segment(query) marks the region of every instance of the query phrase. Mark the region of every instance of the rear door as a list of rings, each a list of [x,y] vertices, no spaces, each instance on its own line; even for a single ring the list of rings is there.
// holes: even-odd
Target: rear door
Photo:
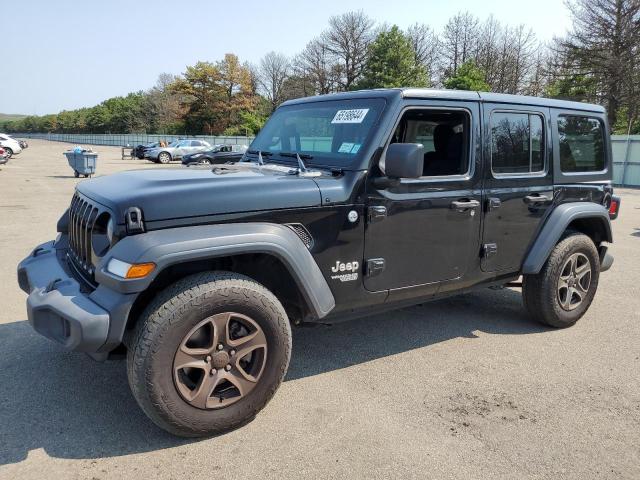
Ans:
[[[519,271],[525,256],[541,221],[553,201],[553,184],[551,158],[550,112],[549,108],[519,105],[489,104],[484,104],[485,157],[488,163],[485,173],[484,219],[481,269],[488,272],[507,273]]]
[[[176,144],[176,146],[175,150],[173,154],[174,158],[179,158],[189,153],[190,153],[187,147],[190,143],[189,141],[181,141]]]

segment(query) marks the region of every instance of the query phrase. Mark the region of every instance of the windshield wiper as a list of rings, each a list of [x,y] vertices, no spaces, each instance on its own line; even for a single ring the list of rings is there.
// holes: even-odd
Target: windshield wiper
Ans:
[[[258,157],[258,165],[260,166],[264,165],[264,162],[263,157],[273,156],[273,152],[268,151],[256,150],[247,150],[247,153],[256,155],[257,153]]]
[[[261,154],[263,156],[272,156],[274,152],[262,150],[247,150],[247,153],[257,155],[257,154]]]
[[[302,159],[309,160],[313,159],[313,156],[308,154],[301,154],[297,152],[278,152],[280,156],[296,158],[298,157]]]

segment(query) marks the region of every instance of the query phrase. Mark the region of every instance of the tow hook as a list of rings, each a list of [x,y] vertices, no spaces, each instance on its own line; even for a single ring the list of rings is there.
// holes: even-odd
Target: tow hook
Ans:
[[[53,280],[47,285],[47,286],[44,291],[46,293],[48,293],[56,289],[58,283],[62,281],[62,279],[58,278]]]

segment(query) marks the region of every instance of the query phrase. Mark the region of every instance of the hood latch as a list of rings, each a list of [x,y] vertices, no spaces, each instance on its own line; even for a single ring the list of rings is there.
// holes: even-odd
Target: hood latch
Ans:
[[[137,207],[129,207],[125,214],[126,226],[127,232],[131,234],[140,233],[144,233],[144,226],[141,209]]]

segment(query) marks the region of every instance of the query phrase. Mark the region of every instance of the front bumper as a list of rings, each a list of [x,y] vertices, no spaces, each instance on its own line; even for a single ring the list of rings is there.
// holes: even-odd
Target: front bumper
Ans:
[[[100,360],[105,359],[109,352],[120,344],[129,311],[136,295],[119,293],[102,286],[92,291],[79,283],[70,273],[66,267],[66,248],[57,248],[55,243],[51,241],[39,246],[18,265],[17,273],[19,286],[28,294],[27,305],[28,321],[38,333],[61,344],[67,349],[85,352]]]

